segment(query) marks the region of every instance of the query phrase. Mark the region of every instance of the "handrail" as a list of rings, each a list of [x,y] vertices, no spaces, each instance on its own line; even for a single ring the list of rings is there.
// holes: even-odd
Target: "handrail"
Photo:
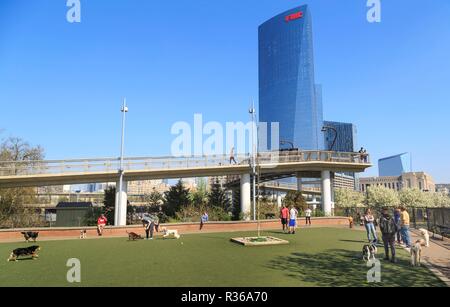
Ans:
[[[0,161],[0,176],[9,176],[51,174],[83,172],[114,172],[118,170],[120,162],[118,158],[95,158],[91,159],[40,160],[32,161]],[[171,156],[161,157],[130,157],[124,159],[124,171],[139,170],[150,170],[183,169],[207,167],[229,167],[230,160],[228,155],[212,155],[210,156],[172,157]],[[310,151],[286,152],[273,151],[265,152],[260,152],[257,157],[257,162],[260,166],[276,164],[307,162],[333,162],[359,164],[370,165],[369,154],[349,153],[328,151],[308,150]],[[250,165],[249,155],[237,155],[235,158],[240,162],[238,166]]]

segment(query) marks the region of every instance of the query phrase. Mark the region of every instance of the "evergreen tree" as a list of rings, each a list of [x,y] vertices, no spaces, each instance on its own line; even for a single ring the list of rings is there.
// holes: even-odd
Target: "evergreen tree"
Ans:
[[[241,197],[240,189],[238,188],[237,188],[233,190],[233,202],[232,215],[232,219],[237,221],[241,219],[241,201],[240,197]]]
[[[115,202],[116,194],[116,188],[113,186],[109,186],[104,192],[104,202],[103,200],[104,208],[104,213],[109,223],[114,223]]]
[[[180,179],[177,184],[169,189],[169,191],[165,192],[163,211],[167,216],[171,217],[175,217],[176,212],[180,210],[181,208],[186,207],[190,205],[189,189],[184,188],[183,184]]]
[[[230,203],[223,188],[221,186],[218,180],[216,180],[211,186],[211,190],[208,197],[210,206],[221,208],[227,212],[230,208]]]
[[[307,203],[301,192],[295,191],[292,191],[288,192],[283,202],[287,207],[290,207],[291,205],[297,208],[297,209],[301,209],[303,212],[307,207]]]

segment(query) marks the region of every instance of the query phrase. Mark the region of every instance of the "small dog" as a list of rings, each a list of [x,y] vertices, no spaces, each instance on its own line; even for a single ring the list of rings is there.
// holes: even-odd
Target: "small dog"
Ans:
[[[168,236],[172,235],[177,239],[181,238],[180,237],[179,232],[178,234],[178,230],[170,230],[165,227],[161,229],[161,230],[163,234],[163,238],[170,237]]]
[[[421,244],[427,247],[429,247],[429,240],[430,238],[428,230],[424,229],[425,228],[420,228],[419,230],[425,241],[425,244]]]
[[[87,237],[87,230],[81,230],[80,233],[80,239],[86,239]]]
[[[40,232],[21,232],[21,233],[24,237],[27,243],[28,242],[30,241],[28,240],[33,240],[35,243],[38,237],[39,233]]]
[[[32,247],[24,248],[20,248],[13,250],[13,251],[10,256],[7,260],[8,262],[11,261],[17,261],[18,257],[23,256],[31,256],[33,260],[39,257],[37,253],[41,248],[38,246],[30,246]]]
[[[411,248],[410,255],[411,253],[411,265],[414,266],[421,266],[421,262],[422,246],[423,240],[417,240],[416,242]]]
[[[363,260],[365,260],[367,262],[371,259],[375,260],[377,252],[378,252],[377,247],[375,244],[366,244],[368,245],[364,245],[362,253],[363,253]]]
[[[128,232],[127,230],[128,238],[129,236],[129,241],[131,241],[142,240],[143,238],[142,236],[137,234],[133,232]]]

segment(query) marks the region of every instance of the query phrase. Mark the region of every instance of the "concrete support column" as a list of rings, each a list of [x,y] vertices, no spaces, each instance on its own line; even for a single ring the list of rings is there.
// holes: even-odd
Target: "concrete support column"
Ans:
[[[302,182],[302,178],[301,177],[297,177],[297,191],[300,192],[303,190]]]
[[[126,226],[127,208],[127,185],[128,185],[126,181],[122,181],[122,189],[120,192],[120,186],[119,181],[116,185],[116,189],[115,210],[115,226]]]
[[[251,178],[250,174],[243,174],[245,175],[241,175],[240,182],[241,192],[240,190],[241,200],[241,211],[243,215],[245,220],[250,220],[251,210]]]
[[[313,194],[312,199],[313,206],[313,210],[315,211],[317,207],[317,198],[316,194]]]
[[[322,182],[322,199],[323,209],[326,216],[331,216],[332,214],[332,196],[331,179],[331,175],[330,171],[322,171],[322,176],[321,174]]]
[[[280,192],[278,192],[277,195],[277,202],[278,208],[281,208],[282,204],[282,197]]]

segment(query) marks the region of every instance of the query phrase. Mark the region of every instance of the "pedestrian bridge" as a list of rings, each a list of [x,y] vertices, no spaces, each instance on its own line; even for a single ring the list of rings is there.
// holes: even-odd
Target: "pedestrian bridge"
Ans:
[[[0,161],[0,188],[31,187],[72,184],[95,183],[118,182],[119,176],[120,158],[102,158],[95,159],[52,160],[40,161]],[[224,155],[214,155],[216,156],[182,157],[178,158],[172,157],[145,157],[125,158],[123,163],[124,181],[131,181],[159,179],[170,179],[250,174],[252,173],[251,160],[248,156],[237,156],[238,165],[230,164],[229,157]],[[362,172],[372,166],[369,161],[368,156],[363,156],[358,153],[348,153],[325,151],[302,151],[298,152],[264,152],[257,155],[258,174],[275,174],[308,173],[325,171],[336,172]]]
[[[240,202],[243,215],[248,220],[250,216],[251,206],[251,178],[253,174],[252,159],[248,156],[236,156],[238,163],[232,165],[228,156],[222,155],[214,156],[188,157],[179,158],[171,157],[147,157],[127,158],[123,160],[122,169],[120,170],[121,161],[117,158],[93,159],[61,160],[7,162],[0,162],[0,188],[31,187],[73,184],[119,182],[121,172],[123,176],[123,184],[117,184],[115,218],[115,226],[122,226],[126,224],[127,205],[127,183],[133,181],[159,179],[170,179],[202,177],[237,176],[240,187]],[[256,166],[258,178],[268,177],[273,178],[293,175],[306,178],[317,177],[321,178],[322,186],[322,204],[325,214],[330,215],[332,195],[331,172],[362,172],[371,166],[367,155],[326,151],[305,151],[285,152],[273,151],[259,153],[256,159]]]

